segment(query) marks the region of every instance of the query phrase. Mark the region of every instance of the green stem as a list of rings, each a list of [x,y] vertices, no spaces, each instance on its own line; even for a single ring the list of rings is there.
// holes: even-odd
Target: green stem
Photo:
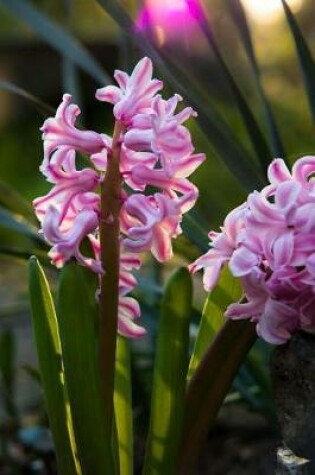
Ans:
[[[101,279],[100,309],[99,332],[99,353],[101,377],[102,393],[104,400],[104,405],[107,430],[112,432],[114,412],[113,405],[116,342],[117,332],[118,304],[119,266],[120,251],[119,236],[120,229],[119,222],[119,217],[121,206],[121,196],[122,180],[119,168],[120,154],[121,147],[120,138],[124,126],[116,120],[113,138],[112,150],[108,158],[107,168],[104,180],[102,184],[101,197],[100,233],[101,253],[101,259],[104,272]]]

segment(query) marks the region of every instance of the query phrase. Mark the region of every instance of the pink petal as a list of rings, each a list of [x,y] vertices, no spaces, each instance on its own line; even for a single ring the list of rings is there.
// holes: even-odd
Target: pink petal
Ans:
[[[283,159],[278,158],[273,160],[268,169],[268,178],[271,183],[276,184],[292,179],[292,177]]]
[[[107,86],[96,90],[95,96],[97,100],[104,102],[108,102],[114,104],[116,104],[122,98],[122,94],[120,90],[117,86]]]

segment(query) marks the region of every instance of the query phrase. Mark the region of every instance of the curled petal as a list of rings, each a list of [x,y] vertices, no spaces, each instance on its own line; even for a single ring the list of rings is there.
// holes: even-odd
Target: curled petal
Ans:
[[[285,343],[290,338],[292,333],[298,328],[298,315],[295,309],[292,309],[289,305],[269,299],[266,304],[264,311],[257,325],[257,332],[265,341],[276,345]]]
[[[95,189],[99,182],[99,178],[95,171],[90,169],[86,169],[74,172],[65,179],[60,179],[58,184],[54,186],[50,192],[45,196],[37,198],[32,202],[35,210],[36,215],[41,223],[44,219],[48,209],[52,206],[58,209],[61,214],[61,221],[69,218],[69,214],[75,214],[74,209],[82,209],[87,207],[97,209],[99,202],[99,196],[89,192]]]
[[[194,206],[198,196],[198,189],[185,178],[170,177],[163,169],[151,169],[144,165],[135,165],[131,171],[130,174],[132,181],[138,188],[143,188],[147,185],[158,187],[162,189],[171,197],[176,200],[178,205],[181,209],[182,213],[186,212]],[[181,197],[178,199],[178,192]]]
[[[214,250],[207,251],[209,252],[202,256],[188,266],[190,272],[194,273],[204,268],[203,282],[205,290],[208,292],[212,291],[216,284],[219,278],[220,272],[227,259],[226,257],[217,255]]]
[[[306,156],[301,158],[293,165],[292,170],[292,174],[294,179],[300,183],[304,184],[304,185],[308,183],[310,179],[315,172],[315,156]]]
[[[41,166],[41,170],[44,174],[49,163],[49,158],[52,152],[61,146],[65,146],[87,154],[92,154],[101,151],[104,146],[103,136],[93,131],[78,130],[75,126],[75,121],[80,112],[79,107],[71,103],[72,98],[70,94],[64,94],[62,102],[58,108],[55,117],[46,119],[41,129],[43,133],[42,137],[44,141],[44,160]]]
[[[88,267],[95,272],[100,273],[102,271],[100,262],[90,258],[84,257],[80,251],[80,245],[84,238],[89,234],[94,232],[98,225],[98,216],[93,210],[85,210],[78,214],[70,230],[63,232],[60,228],[60,214],[56,208],[51,207],[46,214],[42,229],[45,239],[53,246],[49,254],[53,262],[57,267],[61,267],[66,262],[73,257],[81,264]]]
[[[292,177],[283,159],[278,158],[273,160],[268,169],[268,178],[270,182],[271,183],[276,185],[285,181],[290,180],[291,180]]]
[[[104,102],[108,102],[114,104],[121,100],[123,96],[122,92],[119,87],[115,86],[106,86],[106,87],[98,89],[96,92],[96,99],[97,99]]]
[[[259,265],[261,261],[261,257],[255,253],[251,252],[246,246],[242,246],[234,251],[229,263],[229,267],[232,273],[236,277],[240,277],[250,273],[253,269],[255,267]]]
[[[124,212],[123,225],[126,236],[124,240],[124,246],[127,251],[134,252],[141,252],[150,250],[159,261],[163,261],[171,257],[172,253],[171,248],[171,238],[177,236],[180,231],[179,224],[181,217],[180,212],[173,201],[164,195],[156,194],[152,197],[148,197],[144,195],[139,194],[130,196],[124,204]]]
[[[121,335],[132,338],[138,338],[143,336],[146,334],[146,330],[142,327],[137,324],[133,321],[140,317],[140,308],[138,302],[134,299],[130,297],[122,297],[119,299],[118,320],[118,331]]]

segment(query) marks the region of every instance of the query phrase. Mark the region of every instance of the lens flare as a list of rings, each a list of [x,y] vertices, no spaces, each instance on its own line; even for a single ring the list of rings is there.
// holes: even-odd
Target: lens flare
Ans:
[[[192,16],[185,0],[146,0],[136,22],[136,27],[143,32],[150,32],[161,47],[162,45],[168,42],[172,42],[177,40],[181,41],[185,38],[192,37],[197,27],[194,19]],[[199,0],[191,0],[192,2]]]
[[[276,21],[280,18],[283,12],[283,8],[281,0],[242,0],[242,2],[249,15],[256,21],[260,23],[268,23]],[[299,10],[303,4],[303,0],[287,0],[287,2],[292,11],[295,12]]]

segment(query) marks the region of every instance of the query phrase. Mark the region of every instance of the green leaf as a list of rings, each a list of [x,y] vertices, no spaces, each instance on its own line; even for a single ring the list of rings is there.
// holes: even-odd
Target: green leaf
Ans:
[[[236,321],[228,320],[217,334],[211,345],[204,356],[188,386],[185,409],[185,421],[182,433],[183,435],[178,460],[178,473],[185,474],[191,474],[194,461],[198,454],[201,444],[216,416],[224,400],[236,374],[257,336],[254,324],[247,320]]]
[[[221,274],[218,284],[212,292],[208,296],[205,303],[199,328],[198,334],[196,340],[194,349],[191,357],[188,374],[188,379],[190,380],[198,367],[208,347],[209,347],[215,336],[224,323],[224,314],[228,305],[236,301],[241,297],[242,289],[238,279],[232,276],[227,266]]]
[[[11,82],[6,80],[0,79],[0,89],[7,91],[19,96],[28,101],[35,106],[35,107],[41,114],[45,116],[50,115],[55,113],[55,109],[51,106],[47,104],[35,96]]]
[[[183,268],[176,271],[171,277],[167,284],[161,306],[161,318],[159,326],[157,346],[154,369],[150,422],[144,468],[144,475],[174,474],[178,450],[182,429],[184,413],[184,402],[187,370],[188,366],[189,333],[192,299],[192,284],[190,275],[187,269]]]
[[[191,242],[197,246],[201,253],[207,252],[209,248],[209,240],[207,231],[203,228],[201,224],[193,217],[191,212],[184,217],[182,224],[183,233]]]
[[[278,128],[270,105],[263,88],[261,80],[261,76],[257,60],[255,54],[250,31],[244,9],[240,0],[225,0],[229,9],[234,22],[239,31],[240,37],[243,43],[245,51],[252,68],[254,75],[257,89],[262,105],[267,127],[269,139],[273,155],[277,157],[281,157],[285,158],[285,152]]]
[[[44,242],[38,233],[38,229],[25,220],[22,216],[14,214],[10,212],[4,208],[0,206],[0,227],[4,228],[11,231],[18,232],[18,233],[31,238],[44,246]]]
[[[271,152],[259,125],[244,96],[226,64],[222,56],[219,48],[217,44],[211,27],[205,11],[202,5],[190,0],[185,0],[192,14],[195,18],[213,52],[219,66],[226,80],[228,86],[237,105],[253,147],[260,162],[263,171],[264,173],[271,160]]]
[[[117,430],[119,451],[120,473],[124,475],[133,475],[133,425],[132,402],[131,372],[130,351],[130,342],[125,338],[119,335],[117,339],[116,356],[115,383],[114,403],[117,425]]]
[[[13,257],[17,259],[25,260],[29,260],[30,257],[34,256],[38,258],[42,263],[45,266],[51,267],[51,261],[49,257],[47,256],[47,252],[35,248],[29,249],[24,249],[8,246],[0,246],[0,254]]]
[[[133,22],[131,18],[121,3],[116,0],[96,0],[117,23],[125,32],[130,35],[133,28]]]
[[[175,91],[183,95],[187,103],[197,110],[198,114],[197,120],[201,128],[213,146],[215,150],[225,163],[230,170],[245,188],[249,190],[261,188],[264,184],[265,177],[254,166],[250,155],[235,136],[232,130],[209,101],[200,100],[200,95],[193,90],[191,78],[186,75],[178,65],[168,62],[166,63],[158,50],[151,44],[146,36],[134,28],[133,22],[120,3],[112,0],[97,0],[100,5],[108,12],[123,30],[126,33],[135,41],[140,50],[141,50],[151,58]]]
[[[14,401],[14,394],[15,372],[15,358],[16,354],[15,341],[14,336],[12,330],[9,329],[2,332],[0,339],[0,370],[2,386],[3,402],[6,409],[7,414],[12,417],[16,417],[17,413]]]
[[[32,223],[37,223],[34,213],[33,209],[30,203],[26,200],[12,187],[6,183],[0,178],[0,204],[7,209],[12,212],[20,215]],[[1,82],[0,85],[1,88]]]
[[[65,389],[65,380],[62,365],[61,349],[57,322],[54,305],[47,280],[43,271],[36,258],[31,258],[29,265],[29,285],[32,314],[32,319],[33,331],[37,349],[42,384],[44,391],[45,401],[56,450],[57,459],[59,471],[61,475],[81,475],[81,471],[80,466],[76,458],[76,452],[72,429],[72,424],[67,397]]]
[[[67,56],[76,64],[102,85],[106,85],[111,82],[107,74],[85,48],[67,31],[55,23],[44,14],[32,6],[31,3],[25,0],[0,0],[1,3],[13,13],[15,17],[26,23],[45,41],[52,47],[58,51],[63,56]]]
[[[21,366],[21,369],[37,384],[41,387],[42,385],[40,372],[34,367],[33,366],[28,364],[25,364]]]
[[[306,90],[308,97],[310,109],[314,122],[315,120],[315,64],[310,50],[305,40],[296,20],[289,7],[286,1],[282,0],[282,2],[285,13],[291,32],[293,36],[299,61],[303,76]]]
[[[79,459],[82,466],[83,473],[92,475],[115,474],[115,470],[111,448],[112,430],[105,421],[103,403],[101,395],[100,375],[97,357],[97,336],[96,332],[97,318],[97,307],[95,299],[96,277],[89,271],[71,262],[62,269],[58,295],[58,309],[57,313],[61,342],[64,368],[67,385],[75,435],[77,443]]]

